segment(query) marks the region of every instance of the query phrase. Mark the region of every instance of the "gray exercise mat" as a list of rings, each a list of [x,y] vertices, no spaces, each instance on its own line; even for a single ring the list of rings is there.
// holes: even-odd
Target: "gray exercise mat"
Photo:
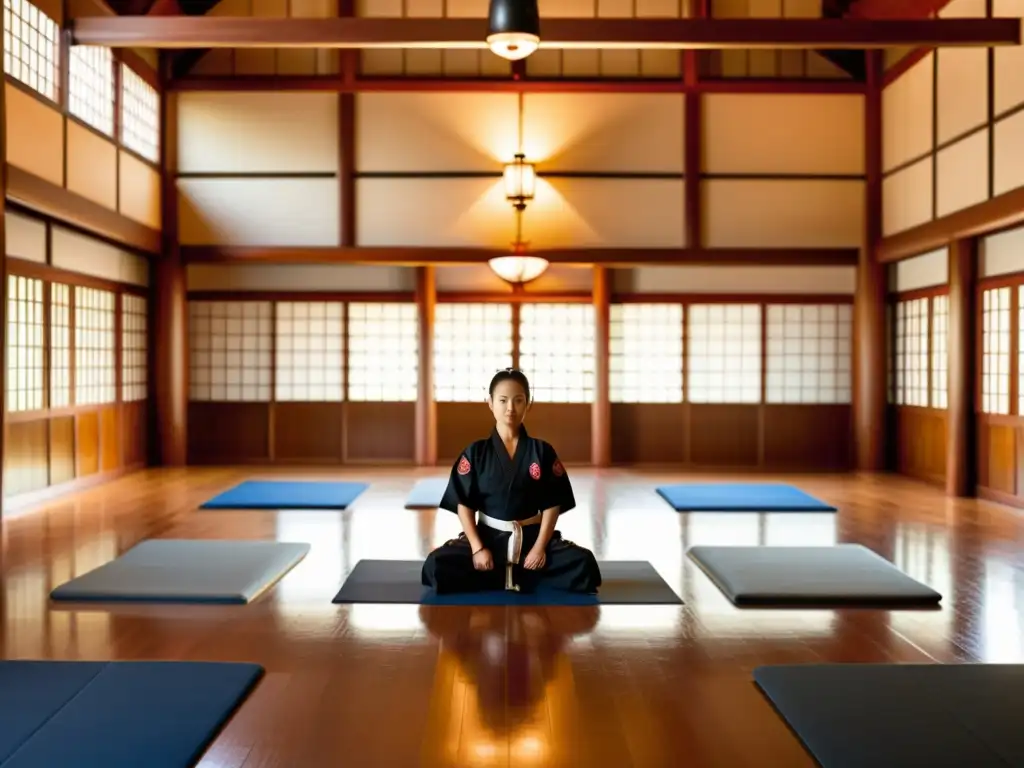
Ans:
[[[867,548],[856,544],[840,544],[828,547],[693,546],[688,551],[688,555],[734,604],[770,606],[799,605],[893,605],[914,606],[933,605],[943,597],[936,591],[906,575],[891,563]]]
[[[54,589],[50,598],[60,601],[216,603],[244,604],[249,602],[271,587],[306,556],[310,548],[308,544],[258,541],[194,540],[156,539],[142,542],[116,559]]]
[[[1024,665],[940,664],[809,664],[759,667],[753,671],[755,681],[799,739],[823,768],[1000,768],[1024,765],[1024,730],[1020,723],[1019,706],[1024,697]]]
[[[448,478],[427,478],[419,480],[414,486],[407,497],[405,504],[405,509],[434,509],[438,508],[448,483]]]

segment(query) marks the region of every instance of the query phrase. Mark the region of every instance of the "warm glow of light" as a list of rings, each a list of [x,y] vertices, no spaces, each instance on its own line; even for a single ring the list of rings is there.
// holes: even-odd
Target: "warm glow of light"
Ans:
[[[510,283],[527,283],[540,277],[547,269],[549,265],[548,260],[535,256],[522,256],[515,255],[491,258],[489,262],[490,268],[500,277]]]
[[[489,35],[486,40],[491,51],[506,60],[513,61],[525,59],[538,49],[541,39],[536,35],[520,32],[507,32]]]
[[[514,162],[505,165],[503,174],[506,199],[513,202],[529,201],[534,198],[536,190],[536,174],[535,165],[524,162],[524,155],[518,154]]]

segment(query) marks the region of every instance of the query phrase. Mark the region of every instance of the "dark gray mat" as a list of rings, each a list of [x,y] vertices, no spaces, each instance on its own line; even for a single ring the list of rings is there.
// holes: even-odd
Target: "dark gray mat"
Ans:
[[[942,596],[938,592],[906,575],[887,560],[861,545],[840,544],[827,547],[693,546],[688,551],[688,555],[734,604],[770,606],[797,605],[865,605],[930,606],[939,602]]]
[[[766,666],[754,670],[754,680],[822,768],[1006,768],[1024,766],[1024,736],[1019,707],[1024,698],[1024,665],[937,665],[830,664],[826,665]]]
[[[421,585],[422,561],[386,560],[360,560],[332,602],[337,603],[400,603],[448,605],[569,605],[620,604],[683,604],[681,600],[648,561],[599,562],[603,583],[598,596],[577,594],[553,590],[540,590],[534,593],[499,591],[439,595]]]
[[[248,603],[270,588],[304,558],[310,548],[308,544],[259,541],[198,540],[155,539],[142,542],[116,559],[59,586],[51,594],[52,600],[67,601],[123,602],[230,603],[239,604]]]

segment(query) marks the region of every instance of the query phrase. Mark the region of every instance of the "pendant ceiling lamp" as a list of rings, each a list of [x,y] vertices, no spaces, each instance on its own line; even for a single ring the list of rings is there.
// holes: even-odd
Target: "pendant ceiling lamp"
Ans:
[[[537,0],[490,0],[488,35],[486,41],[493,52],[500,57],[512,61],[524,59],[536,51],[540,43],[540,26]]]

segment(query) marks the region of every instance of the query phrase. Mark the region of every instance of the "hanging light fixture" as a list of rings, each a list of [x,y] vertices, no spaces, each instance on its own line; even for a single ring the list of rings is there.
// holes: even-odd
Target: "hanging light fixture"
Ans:
[[[492,52],[505,59],[512,61],[524,59],[536,51],[540,43],[540,29],[538,5],[537,0],[490,0],[488,35],[486,40]]]
[[[534,165],[526,162],[525,155],[517,152],[512,162],[505,165],[503,175],[506,198],[518,212],[525,209],[527,202],[534,198],[536,183],[536,173]]]
[[[525,255],[509,255],[490,259],[488,263],[493,272],[502,279],[513,284],[524,284],[540,277],[547,269],[549,264],[547,260],[541,257]]]

